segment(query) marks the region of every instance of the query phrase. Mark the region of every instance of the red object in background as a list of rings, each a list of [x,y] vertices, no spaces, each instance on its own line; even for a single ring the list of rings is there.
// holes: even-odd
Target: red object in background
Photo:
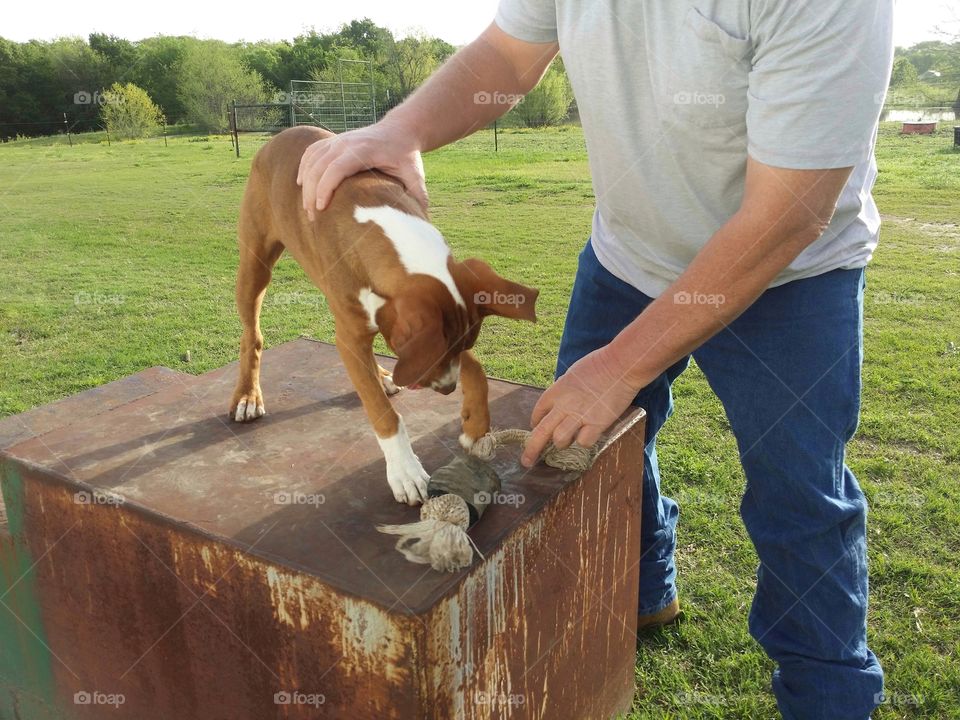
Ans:
[[[904,134],[921,134],[926,135],[934,133],[937,126],[937,122],[903,122],[901,133]]]

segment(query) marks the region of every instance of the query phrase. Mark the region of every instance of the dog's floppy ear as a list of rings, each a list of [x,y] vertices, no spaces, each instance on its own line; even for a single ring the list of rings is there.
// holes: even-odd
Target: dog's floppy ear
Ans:
[[[485,262],[476,258],[468,258],[461,263],[466,272],[462,276],[467,286],[472,288],[472,299],[480,315],[484,316],[493,314],[508,318],[526,320],[536,323],[536,312],[535,305],[539,290],[506,279],[499,275]]]
[[[447,344],[444,335],[441,309],[435,303],[419,301],[401,296],[390,302],[390,327],[385,329],[384,337],[397,355],[398,359],[392,373],[394,383],[400,386],[422,385],[442,361],[447,351]]]

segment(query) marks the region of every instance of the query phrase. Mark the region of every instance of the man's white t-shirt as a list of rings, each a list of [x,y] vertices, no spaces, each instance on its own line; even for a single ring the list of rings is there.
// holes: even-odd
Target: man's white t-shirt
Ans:
[[[841,268],[866,266],[877,244],[880,219],[870,192],[877,175],[873,147],[892,62],[892,0],[501,0],[495,22],[507,34],[528,42],[557,42],[574,91],[585,134],[597,204],[591,238],[598,259],[611,273],[651,296],[657,296],[673,283],[713,234],[738,211],[742,197],[747,156],[771,166],[795,169],[854,168],[827,231],[774,280],[775,285]]]

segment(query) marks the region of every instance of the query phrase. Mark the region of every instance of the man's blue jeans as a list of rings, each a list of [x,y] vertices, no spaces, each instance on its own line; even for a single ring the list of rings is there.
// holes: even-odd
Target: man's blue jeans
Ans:
[[[757,587],[749,618],[749,632],[777,664],[772,687],[784,719],[866,720],[883,692],[883,670],[865,642],[868,591],[864,495],[844,461],[845,445],[855,431],[859,412],[864,270],[839,270],[769,289],[740,317],[692,354],[723,405],[736,439],[747,482],[739,511],[758,554]],[[671,382],[688,366],[685,357],[644,388],[633,402],[647,411],[640,575],[640,614],[655,613],[676,598],[674,554],[678,504],[661,493],[655,436],[672,412]],[[584,355],[608,343],[653,300],[602,268],[589,242],[581,253],[558,360],[558,376]]]

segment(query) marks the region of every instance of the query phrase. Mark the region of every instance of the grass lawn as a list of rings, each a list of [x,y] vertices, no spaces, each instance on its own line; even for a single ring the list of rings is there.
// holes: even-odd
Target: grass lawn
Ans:
[[[233,307],[236,213],[253,150],[263,139],[242,136],[243,158],[236,160],[227,138],[185,138],[139,143],[57,143],[30,141],[0,145],[0,416],[18,412],[157,364],[200,373],[235,360],[239,328]],[[886,668],[888,703],[874,715],[879,719],[960,717],[960,410],[960,158],[947,128],[932,137],[899,136],[892,125],[881,130],[876,196],[886,219],[879,251],[869,272],[862,423],[847,458],[872,503],[869,527],[871,570],[870,642]],[[677,412],[660,437],[664,489],[681,503],[678,554],[684,621],[646,637],[638,646],[636,706],[630,718],[765,718],[777,716],[768,681],[773,666],[747,633],[746,620],[754,585],[755,556],[737,514],[744,481],[725,415],[695,365],[676,384]],[[426,157],[434,219],[459,257],[482,256],[507,276],[541,288],[538,326],[489,321],[477,347],[490,375],[543,385],[549,383],[578,252],[589,232],[593,199],[582,134],[578,127],[547,131],[506,131],[498,154],[487,131]],[[262,323],[268,347],[304,334],[332,341],[332,318],[293,260],[282,259],[267,297]]]

